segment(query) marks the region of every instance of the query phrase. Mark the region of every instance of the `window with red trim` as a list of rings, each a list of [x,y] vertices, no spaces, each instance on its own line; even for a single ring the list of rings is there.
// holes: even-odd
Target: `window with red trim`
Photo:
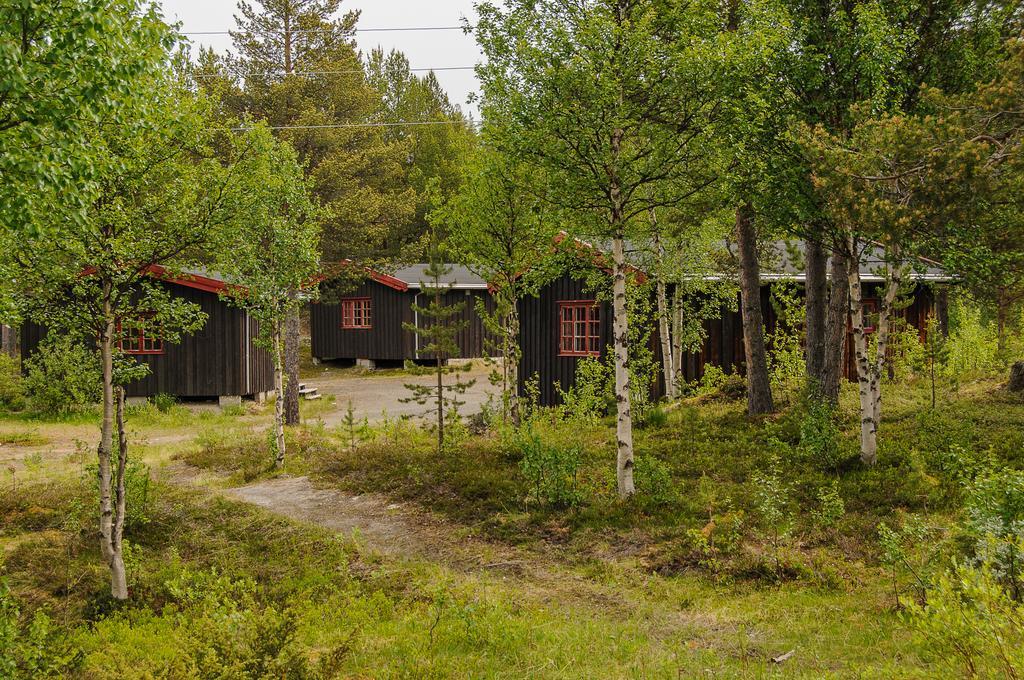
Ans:
[[[592,300],[587,301],[567,301],[559,302],[559,356],[583,356],[598,355],[600,351],[600,306]]]
[[[136,321],[122,322],[119,331],[119,348],[127,354],[143,355],[164,354],[163,340],[160,336],[157,323],[148,317]]]
[[[372,328],[371,315],[371,302],[370,298],[349,298],[341,300],[342,328],[347,329],[368,329]]]
[[[872,333],[876,330],[876,326],[879,310],[879,300],[876,298],[868,298],[863,300],[864,333]]]

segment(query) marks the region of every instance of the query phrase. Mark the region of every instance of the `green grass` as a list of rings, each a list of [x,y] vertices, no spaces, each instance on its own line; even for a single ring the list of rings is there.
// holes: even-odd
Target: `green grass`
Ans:
[[[23,447],[39,446],[47,444],[49,439],[39,433],[38,429],[20,429],[16,430],[10,430],[0,431],[0,445]]]
[[[771,658],[796,648],[798,654],[779,670],[788,677],[847,677],[855,670],[866,676],[908,675],[920,667],[895,616],[888,611],[882,583],[865,570],[858,588],[823,590],[798,587],[720,586],[698,575],[659,578],[628,562],[593,563],[572,568],[540,557],[525,577],[499,569],[465,570],[417,560],[386,560],[363,554],[324,531],[287,522],[246,505],[161,487],[147,521],[129,528],[132,601],[116,609],[105,596],[105,579],[88,525],[91,513],[85,486],[27,488],[18,503],[4,502],[5,533],[19,532],[20,540],[6,551],[5,576],[27,612],[43,610],[64,627],[83,656],[76,673],[91,678],[176,674],[194,666],[210,673],[243,659],[270,658],[275,664],[294,655],[310,670],[322,663],[340,676],[407,677],[689,677],[710,672],[730,677],[772,674]],[[286,638],[284,653],[256,640],[277,632]],[[220,635],[226,640],[216,656],[198,656]],[[291,627],[280,625],[285,611]]]
[[[301,525],[203,490],[156,485],[148,504],[129,499],[135,509],[128,530],[131,601],[116,607],[109,599],[95,539],[92,479],[83,474],[21,484],[0,494],[0,570],[27,617],[45,611],[81,656],[73,674],[82,677],[186,677],[234,672],[238,677],[622,677],[935,677],[944,669],[919,649],[895,603],[891,576],[881,561],[876,531],[879,520],[898,526],[907,512],[921,516],[932,527],[929,541],[909,547],[910,560],[945,564],[962,550],[957,541],[965,471],[982,459],[1004,467],[1024,467],[1024,403],[989,380],[963,386],[931,411],[926,386],[912,381],[887,387],[879,463],[869,470],[857,461],[855,394],[843,394],[837,465],[822,466],[800,444],[805,411],[799,404],[769,419],[748,420],[739,401],[689,400],[636,434],[637,458],[658,461],[670,480],[667,490],[639,477],[641,497],[624,504],[615,497],[613,423],[566,423],[549,414],[533,423],[545,442],[558,449],[581,445],[580,504],[572,509],[548,508],[530,498],[514,439],[493,433],[470,437],[438,456],[429,433],[401,419],[357,432],[354,448],[345,431],[314,426],[289,430],[288,474],[309,474],[320,483],[360,493],[375,491],[429,511],[446,524],[421,557],[380,555],[320,528]],[[132,420],[142,431],[187,428],[201,433],[196,442],[178,445],[177,457],[237,484],[279,474],[272,470],[264,418],[183,413],[176,406],[166,413],[136,412]],[[789,530],[776,548],[750,479],[769,468],[778,459],[790,488],[785,507]],[[819,491],[836,480],[846,511],[834,527],[815,519]],[[904,600],[913,598],[910,575],[900,570],[896,581]],[[780,666],[770,660],[792,650],[795,654]]]

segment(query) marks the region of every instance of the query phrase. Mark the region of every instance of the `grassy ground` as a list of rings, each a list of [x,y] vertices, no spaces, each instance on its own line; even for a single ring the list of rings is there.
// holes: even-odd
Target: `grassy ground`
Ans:
[[[963,385],[931,410],[927,386],[911,382],[887,388],[879,464],[868,471],[856,461],[853,395],[845,394],[835,446],[825,453],[809,445],[817,424],[799,404],[772,418],[750,423],[738,402],[696,399],[655,418],[637,434],[639,499],[622,505],[613,494],[613,437],[609,422],[566,422],[551,413],[534,421],[533,430],[550,451],[582,450],[568,508],[544,503],[522,472],[523,439],[505,432],[470,435],[438,457],[428,434],[401,420],[375,428],[304,428],[290,433],[289,474],[308,474],[319,483],[361,493],[376,491],[419,508],[451,527],[448,553],[441,538],[435,558],[382,555],[360,542],[221,498],[215,488],[273,476],[267,465],[266,414],[193,414],[146,409],[133,414],[139,455],[154,466],[175,457],[219,474],[214,489],[150,482],[140,467],[133,478],[128,536],[132,599],[126,607],[110,603],[94,537],[94,503],[86,460],[56,456],[32,471],[22,464],[0,495],[0,553],[10,601],[19,603],[25,632],[34,613],[46,612],[55,635],[38,637],[49,658],[71,658],[66,674],[92,678],[147,677],[936,677],[949,672],[921,653],[896,605],[891,575],[880,559],[876,528],[879,520],[898,526],[912,513],[929,525],[929,541],[909,548],[913,564],[956,554],[956,527],[962,508],[962,474],[983,459],[1014,467],[1024,466],[1024,404],[989,381]],[[55,424],[13,419],[0,421],[0,437],[57,446],[95,429],[91,420]],[[775,465],[783,475],[780,535],[766,518],[759,479]],[[464,561],[457,546],[470,540],[512,551],[513,559]],[[820,498],[835,483],[845,511],[830,521]],[[895,585],[904,599],[913,597],[913,578],[900,570]],[[770,660],[792,650],[795,654],[779,665]]]

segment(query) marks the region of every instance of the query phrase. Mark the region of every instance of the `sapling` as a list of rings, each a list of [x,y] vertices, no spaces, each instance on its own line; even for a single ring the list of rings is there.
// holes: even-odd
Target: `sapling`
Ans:
[[[777,578],[781,576],[781,565],[780,550],[782,541],[790,530],[792,518],[788,508],[790,500],[790,487],[782,478],[778,457],[772,456],[767,470],[754,472],[751,479],[755,492],[756,505],[764,527],[769,531],[769,536],[773,550]]]

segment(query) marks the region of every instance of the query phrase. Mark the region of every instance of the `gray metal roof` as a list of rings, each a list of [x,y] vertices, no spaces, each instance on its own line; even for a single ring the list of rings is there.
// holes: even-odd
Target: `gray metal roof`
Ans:
[[[805,241],[780,239],[768,244],[760,255],[762,281],[785,280],[803,281],[805,277]],[[886,263],[881,246],[869,245],[861,259],[860,278],[866,282],[880,282],[885,280]],[[916,281],[949,282],[955,280],[937,262],[915,257],[908,260],[912,268],[908,278]],[[632,265],[642,270],[649,270],[653,265],[652,249],[640,247],[636,242],[626,242],[626,260]],[[714,248],[738,263],[737,243],[722,241]],[[723,272],[709,274],[703,278],[714,279],[729,277],[729,266]]]
[[[446,265],[447,272],[438,281],[439,287],[454,289],[487,289],[487,283],[484,279],[470,271],[467,267],[460,265]],[[434,284],[432,277],[425,273],[430,265],[426,263],[418,263],[401,268],[390,275],[413,288],[420,288],[425,285],[429,286]]]

